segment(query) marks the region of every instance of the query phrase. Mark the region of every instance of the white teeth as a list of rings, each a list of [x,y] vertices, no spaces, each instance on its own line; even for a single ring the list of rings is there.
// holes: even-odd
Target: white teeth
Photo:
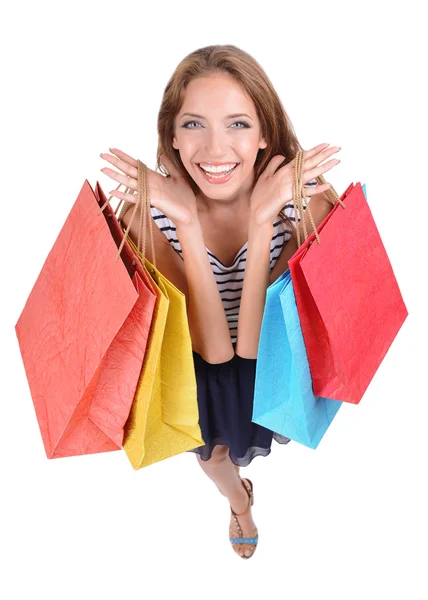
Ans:
[[[205,171],[211,173],[227,173],[231,171],[237,164],[238,163],[234,163],[232,164],[217,166],[209,166],[203,167],[200,163],[199,166]]]

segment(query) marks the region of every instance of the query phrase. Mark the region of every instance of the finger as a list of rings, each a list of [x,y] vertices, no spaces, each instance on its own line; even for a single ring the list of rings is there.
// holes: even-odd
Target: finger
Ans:
[[[302,183],[304,184],[319,176],[328,171],[341,162],[339,159],[332,159],[326,163],[309,170],[305,171],[302,177]]]
[[[304,198],[308,198],[314,195],[322,193],[329,189],[330,189],[331,185],[330,183],[325,183],[327,184],[319,184],[315,186],[311,186],[311,188],[305,188],[304,191]]]
[[[114,156],[112,156],[106,153],[100,153],[101,158],[107,161],[119,169],[124,173],[132,178],[137,179],[138,173],[137,168],[122,160]]]
[[[318,145],[311,149],[303,152],[303,159],[306,160],[311,158],[315,156],[327,148],[331,144],[324,143]]]
[[[278,154],[280,155],[275,155],[270,161],[264,170],[261,175],[261,177],[272,177],[275,173],[277,169],[280,165],[286,158],[282,155]]]
[[[137,168],[137,160],[127,154],[116,148],[109,148],[109,151],[113,154],[117,155],[120,159],[128,163],[132,166],[136,168]]]
[[[127,201],[132,203],[136,203],[138,200],[138,198],[136,194],[122,192],[117,190],[113,190],[109,192],[110,195]]]
[[[262,175],[269,176],[273,176],[277,168],[286,157],[279,155],[275,155],[266,168]],[[307,151],[303,151],[303,157],[304,161],[311,158],[315,156],[325,149],[330,145],[326,143],[318,145],[311,149]],[[289,166],[294,166],[295,162],[295,158],[282,168]],[[283,160],[278,161],[280,156]],[[317,165],[320,161],[315,162]],[[273,164],[272,161],[276,161]],[[305,162],[302,163],[305,164]]]
[[[118,173],[112,169],[106,168],[102,168],[101,171],[116,181],[134,190],[137,190],[137,180],[134,179],[128,176],[122,175]]]
[[[322,143],[309,150],[308,152],[318,152],[323,150],[329,147],[331,145],[328,143]]]
[[[303,168],[304,170],[312,168],[318,165],[325,160],[334,154],[340,151],[342,147],[336,146],[332,147],[324,150],[311,157],[306,159],[303,164]]]

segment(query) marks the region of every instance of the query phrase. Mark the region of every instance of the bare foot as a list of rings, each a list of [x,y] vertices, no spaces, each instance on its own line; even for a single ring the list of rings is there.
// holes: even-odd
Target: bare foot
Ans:
[[[238,525],[233,514],[231,514],[229,533],[229,537],[256,537],[258,533],[257,529],[252,517],[249,495],[242,488],[242,499],[231,504],[231,507],[234,512],[238,514],[237,519],[242,531],[239,530]],[[233,544],[234,550],[241,556],[251,556],[255,548],[254,544],[241,543]],[[250,492],[251,488],[247,480],[243,478],[241,481]],[[240,512],[245,514],[239,516]]]

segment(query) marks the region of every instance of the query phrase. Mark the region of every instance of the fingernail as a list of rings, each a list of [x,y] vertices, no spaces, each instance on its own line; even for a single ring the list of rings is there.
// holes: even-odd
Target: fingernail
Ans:
[[[103,153],[100,153],[100,157],[103,158]]]

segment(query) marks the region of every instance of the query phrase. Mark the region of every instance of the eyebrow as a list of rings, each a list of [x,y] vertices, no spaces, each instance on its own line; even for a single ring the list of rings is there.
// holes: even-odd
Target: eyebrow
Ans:
[[[234,113],[236,114],[231,114],[226,116],[226,119],[228,119],[240,117],[244,116],[252,120],[254,119],[245,113]],[[205,119],[205,117],[201,115],[193,113],[183,113],[180,118],[186,116],[194,117],[202,119]]]

